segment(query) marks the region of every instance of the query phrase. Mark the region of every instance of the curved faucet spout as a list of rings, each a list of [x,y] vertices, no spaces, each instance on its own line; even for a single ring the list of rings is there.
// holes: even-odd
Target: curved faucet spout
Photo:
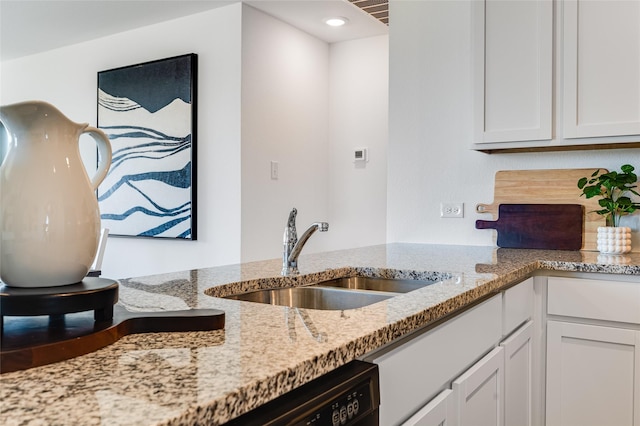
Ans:
[[[297,264],[297,259],[303,247],[307,241],[315,231],[325,232],[328,231],[329,224],[326,222],[315,222],[304,232],[295,245],[288,258],[289,262],[296,262]]]
[[[282,275],[295,275],[299,273],[297,265],[297,260],[303,247],[311,236],[316,231],[324,232],[328,231],[329,225],[327,222],[315,222],[303,233],[299,240],[297,238],[297,234],[295,226],[295,220],[297,211],[294,207],[291,212],[286,226],[284,231],[283,240],[283,262]]]

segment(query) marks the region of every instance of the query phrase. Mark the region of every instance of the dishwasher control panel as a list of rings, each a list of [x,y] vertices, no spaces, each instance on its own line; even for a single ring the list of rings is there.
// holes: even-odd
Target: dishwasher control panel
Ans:
[[[378,365],[358,360],[354,360],[266,403],[228,422],[224,426],[379,426],[379,408],[380,402]]]
[[[372,411],[372,402],[371,387],[369,382],[365,382],[356,388],[344,393],[338,397],[334,398],[332,402],[327,404],[311,414],[297,424],[297,426],[346,426],[353,425],[365,416],[369,415]]]

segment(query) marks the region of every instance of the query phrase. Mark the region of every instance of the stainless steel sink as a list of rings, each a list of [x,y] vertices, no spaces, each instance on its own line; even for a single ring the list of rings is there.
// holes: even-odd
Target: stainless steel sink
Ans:
[[[380,278],[356,276],[354,277],[346,277],[320,282],[315,285],[320,286],[337,287],[358,290],[367,290],[398,293],[405,293],[433,284],[436,280],[397,279],[393,278]]]
[[[359,308],[405,293],[427,286],[436,282],[435,280],[421,280],[376,278],[356,276],[333,279],[305,286],[270,289],[266,289],[228,296],[224,297],[230,299],[284,306],[324,310],[342,310]]]
[[[393,297],[394,293],[381,292],[355,291],[347,289],[326,287],[307,286],[305,287],[296,287],[273,289],[268,289],[228,296],[225,297],[230,299],[276,305],[310,309],[329,310],[344,310],[357,308],[365,306]]]

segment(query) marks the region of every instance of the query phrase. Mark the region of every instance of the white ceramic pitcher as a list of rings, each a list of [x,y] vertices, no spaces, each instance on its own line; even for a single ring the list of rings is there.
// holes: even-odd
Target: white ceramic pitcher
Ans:
[[[95,191],[107,174],[111,161],[111,146],[107,137],[101,130],[71,121],[52,105],[37,100],[0,107],[0,119],[11,137],[8,153],[0,169],[0,280],[10,287],[52,287],[80,282],[86,275],[94,260],[98,247],[101,224],[99,208]],[[82,133],[88,133],[98,143],[99,163],[95,175],[90,180],[80,156],[79,139]]]

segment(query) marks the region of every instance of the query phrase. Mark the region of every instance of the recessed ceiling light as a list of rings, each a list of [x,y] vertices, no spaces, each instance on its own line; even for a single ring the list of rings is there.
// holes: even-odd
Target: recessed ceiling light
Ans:
[[[330,26],[335,27],[337,27],[345,25],[348,21],[348,19],[343,17],[333,17],[325,19],[325,23]]]

